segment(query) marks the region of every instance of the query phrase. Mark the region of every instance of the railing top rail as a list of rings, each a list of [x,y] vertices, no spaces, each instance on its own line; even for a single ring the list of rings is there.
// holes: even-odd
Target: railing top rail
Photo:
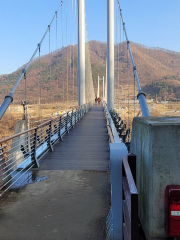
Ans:
[[[128,162],[126,157],[123,157],[123,162],[124,168],[126,175],[129,187],[130,193],[133,194],[138,194],[138,192],[133,178]]]
[[[106,112],[105,116],[107,123],[107,127],[108,133],[110,140],[111,143],[115,143],[115,142],[111,129],[110,124],[107,113]]]
[[[14,138],[18,137],[22,135],[30,132],[45,126],[49,124],[51,121],[55,121],[61,117],[62,117],[75,110],[75,109],[71,109],[73,110],[67,111],[67,112],[62,114],[55,118],[49,120],[35,127],[28,130],[26,130],[22,132],[15,134],[9,137],[5,138],[1,140],[0,139],[0,144],[3,144],[1,143],[6,142]],[[76,109],[76,110],[78,110],[85,105],[87,104],[85,104],[81,106]]]

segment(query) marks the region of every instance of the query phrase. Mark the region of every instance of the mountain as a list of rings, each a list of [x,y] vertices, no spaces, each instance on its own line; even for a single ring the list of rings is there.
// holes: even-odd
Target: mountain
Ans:
[[[29,68],[26,75],[26,85],[28,100],[31,103],[37,103],[39,96],[41,86],[41,93],[44,103],[46,103],[49,95],[55,102],[59,97],[60,101],[64,98],[62,88],[68,93],[70,98],[77,90],[77,67],[78,63],[77,56],[77,45],[73,46],[72,45],[60,49],[50,54],[45,55],[40,58],[36,58],[32,63]],[[156,94],[162,98],[169,96],[171,98],[180,98],[180,53],[169,51],[164,49],[154,48],[150,48],[131,42],[131,48],[142,88],[147,93],[149,97],[154,97]],[[133,86],[134,82],[133,73],[130,58],[127,53],[127,46],[125,42],[115,46],[115,87],[118,88],[118,85],[123,83],[128,84]],[[101,77],[106,75],[106,43],[95,41],[89,41],[89,47],[92,73],[95,89],[97,88],[97,82],[98,74]],[[6,94],[10,91],[17,80],[24,66],[9,75],[0,75],[0,101],[2,102]],[[25,96],[25,81],[22,80],[14,96],[15,102],[19,103]]]

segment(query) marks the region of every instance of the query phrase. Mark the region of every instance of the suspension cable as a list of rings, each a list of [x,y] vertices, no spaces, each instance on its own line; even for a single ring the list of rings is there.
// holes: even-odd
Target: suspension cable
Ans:
[[[127,74],[128,88],[128,130],[130,128],[129,117],[130,112],[129,99],[130,95],[129,92],[130,94],[129,89],[130,85],[129,84],[129,77],[130,79],[129,74],[129,59],[128,50],[127,53]],[[129,139],[129,133],[128,135],[128,141]]]
[[[122,106],[121,100],[121,96],[122,94],[121,89],[121,85],[120,70],[120,60],[119,63],[119,92],[120,98],[119,96],[119,101],[120,115],[121,115],[122,113],[121,106],[122,108],[121,104]],[[122,41],[121,36],[121,29],[120,18],[119,20],[119,24],[120,28],[119,33],[119,52],[121,52],[121,45]]]
[[[72,90],[73,96],[73,105],[75,105],[74,98],[74,57],[75,53],[74,55],[75,48],[74,41],[74,23],[72,27],[73,42],[73,62],[72,60],[73,68],[73,92]],[[73,12],[74,5],[74,1],[72,0],[72,20],[74,16],[74,10]]]
[[[69,26],[70,30],[70,55],[69,53],[70,59],[70,64],[69,71],[70,83],[70,87],[71,85],[72,74],[71,69],[71,59],[72,61],[71,56],[71,52],[72,48],[71,50],[71,45],[72,41],[71,43],[72,39],[71,40],[72,36],[71,33],[72,35],[71,27],[72,29],[72,20],[71,22],[72,18],[71,20],[72,16],[71,13],[72,15],[71,10],[71,4],[70,4],[72,1],[73,0],[69,0],[69,15],[70,27]],[[71,96],[70,94],[70,100],[69,98],[70,101],[70,105],[71,103]]]
[[[38,56],[39,62],[39,86],[40,96],[39,100],[40,110],[40,120],[42,124],[42,88],[41,84],[42,86],[41,79],[41,65],[40,67],[41,61],[41,47],[40,43],[38,44],[39,50],[39,58]]]
[[[62,32],[61,30],[62,38],[62,59],[63,61],[64,53],[64,43],[63,28],[63,18],[62,7],[61,9],[61,23],[62,27],[61,25]],[[64,76],[62,82],[63,80],[62,84],[63,83],[62,89],[63,93],[63,112],[65,108],[65,96],[64,81]]]
[[[57,110],[59,115],[59,101],[60,103],[59,94],[59,84],[58,69],[58,24],[57,19],[58,21],[57,16],[57,11],[56,14],[56,72],[57,86]]]
[[[24,119],[27,119],[27,86],[26,75],[26,71],[24,74],[24,88],[25,96],[25,100],[24,105],[25,103],[24,110]]]
[[[68,109],[68,83],[69,85],[68,80],[68,76],[69,78],[68,73],[68,44],[66,48],[67,50],[67,76],[66,81],[67,79],[66,86],[66,109]],[[66,45],[67,43],[68,31],[67,28],[68,30],[67,23],[67,5],[66,7]]]
[[[117,100],[118,94],[117,94],[118,80],[118,70],[116,72],[117,76],[116,75],[115,89],[115,95],[116,101],[115,101],[117,105]],[[118,31],[116,30],[116,54],[117,68],[118,69],[118,36],[117,38]],[[117,10],[116,13],[116,28],[117,30],[117,24],[118,26],[117,21]]]
[[[26,72],[34,58],[39,50],[39,46],[37,46],[32,56],[29,61],[26,65],[19,77],[10,93],[6,96],[2,104],[1,103],[0,112],[0,120],[2,117],[13,100],[13,95],[16,89],[24,76],[24,72]],[[43,36],[39,44],[41,45],[43,42],[49,30],[49,27],[48,27]],[[63,3],[64,0],[61,0],[61,2],[57,10],[57,13],[61,7],[62,7]],[[54,15],[49,25],[51,26],[54,20],[56,15]]]
[[[51,68],[51,35],[50,24],[49,27],[49,72],[50,86],[50,100],[51,112],[51,116],[52,114],[52,83]]]
[[[117,12],[117,37],[118,35],[117,39],[118,49],[117,53],[117,57],[118,71],[118,83],[117,87],[118,85],[117,89],[119,93],[118,96],[118,111],[120,114],[120,72],[119,57],[119,49],[120,51],[119,44],[120,44],[119,41],[119,26],[118,28],[119,24],[119,15]]]
[[[135,116],[136,104],[135,106],[136,101],[135,100],[136,100],[135,95],[136,97],[135,92],[135,74],[134,76],[134,118]]]
[[[125,70],[124,72],[123,76],[124,74],[123,79],[123,88],[124,102],[124,121],[125,119],[125,107],[126,109],[125,100]],[[124,32],[123,35],[123,55],[125,61],[125,50],[124,37]]]
[[[119,0],[117,0],[119,6],[120,14],[123,26],[124,33],[126,38],[127,46],[127,47],[129,51],[131,61],[133,69],[133,72],[135,76],[137,86],[138,90],[138,94],[137,97],[139,100],[140,105],[141,107],[142,115],[145,116],[150,116],[149,110],[147,104],[146,97],[145,99],[145,94],[142,90],[140,84],[138,75],[136,69],[135,63],[133,58],[132,53],[130,46],[130,43],[128,39],[126,30],[125,25],[125,24],[122,14],[122,10],[120,6]]]

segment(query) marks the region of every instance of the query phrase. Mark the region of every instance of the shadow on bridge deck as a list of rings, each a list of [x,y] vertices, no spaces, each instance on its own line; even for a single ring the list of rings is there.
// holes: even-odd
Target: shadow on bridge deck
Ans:
[[[49,152],[40,162],[40,168],[36,173],[40,179],[44,177],[45,181],[35,182],[21,189],[12,190],[4,197],[0,199],[0,239],[17,240],[38,240],[42,239],[75,240],[81,240],[92,239],[96,240],[105,239],[105,220],[109,210],[110,199],[109,182],[108,176],[109,154],[107,151],[108,145],[105,122],[104,123],[103,108],[100,106],[94,106],[82,119],[69,134],[65,135],[63,141],[56,144],[53,152]]]

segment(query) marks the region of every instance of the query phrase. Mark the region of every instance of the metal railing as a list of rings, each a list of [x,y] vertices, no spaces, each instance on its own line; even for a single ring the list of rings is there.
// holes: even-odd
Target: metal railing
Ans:
[[[133,154],[128,154],[127,148],[122,138],[119,137],[119,133],[116,124],[113,120],[111,115],[104,102],[104,109],[105,119],[107,126],[108,138],[109,142],[110,158],[110,171],[111,193],[111,207],[108,215],[106,221],[106,240],[134,240],[138,239],[138,199],[137,190],[135,185],[136,179],[136,156]],[[127,155],[128,157],[128,162],[127,159]]]
[[[32,168],[38,168],[40,159],[50,150],[53,151],[54,144],[60,140],[63,140],[63,136],[71,130],[74,126],[90,108],[93,105],[90,103],[82,106],[77,109],[70,111],[40,125],[29,130],[24,131],[4,139],[0,141],[1,146],[0,151],[0,197],[10,188],[25,174]]]
[[[126,146],[119,137],[118,133],[115,126],[113,122],[113,120],[105,103],[103,103],[104,109],[105,118],[107,126],[108,137],[109,141],[110,161],[110,172],[111,194],[111,207],[108,215],[106,221],[106,239],[109,240],[117,240],[122,239],[122,227],[123,223],[122,212],[122,158],[126,156],[127,156],[127,150]]]
[[[123,220],[124,218],[123,225],[123,235],[125,240],[139,240],[138,218],[138,194],[136,186],[136,155],[132,154],[129,154],[127,158],[123,158],[122,167],[122,173],[123,179],[122,183],[123,187]]]

